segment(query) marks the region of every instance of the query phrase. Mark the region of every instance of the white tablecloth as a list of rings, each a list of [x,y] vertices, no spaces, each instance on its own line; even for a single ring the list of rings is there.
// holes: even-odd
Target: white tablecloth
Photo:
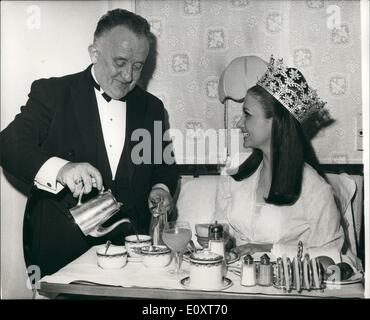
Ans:
[[[97,264],[96,251],[97,247],[93,247],[77,259],[58,271],[53,275],[42,277],[41,282],[55,283],[60,284],[66,284],[77,281],[85,281],[105,285],[128,287],[139,287],[187,290],[180,283],[176,276],[167,273],[173,266],[172,262],[167,268],[147,268],[140,262],[131,262],[130,260],[124,268],[116,270],[101,269]],[[240,277],[232,272],[228,271],[227,276],[234,284],[224,291],[228,292],[245,293],[267,295],[285,295],[294,297],[295,295],[304,296],[331,297],[346,297],[350,298],[363,296],[363,284],[359,283],[328,288],[323,291],[303,291],[299,295],[295,290],[285,294],[282,290],[272,287],[263,287],[259,286],[249,287],[240,286]],[[183,261],[181,269],[187,273],[183,277],[187,276],[189,272],[189,262]],[[240,261],[233,263],[233,267],[240,265]]]

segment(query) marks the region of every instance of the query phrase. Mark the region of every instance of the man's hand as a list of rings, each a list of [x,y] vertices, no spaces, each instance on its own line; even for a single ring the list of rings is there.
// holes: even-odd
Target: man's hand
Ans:
[[[150,193],[148,199],[148,205],[150,210],[152,214],[163,214],[167,212],[170,213],[173,209],[174,203],[173,205],[173,200],[171,194],[167,191],[161,188],[154,188]]]
[[[94,167],[88,163],[77,163],[69,162],[60,169],[57,176],[57,181],[64,186],[68,186],[72,193],[74,197],[78,197],[82,192],[86,194],[90,193],[93,186],[99,190],[103,189],[102,188],[102,177],[99,171]]]

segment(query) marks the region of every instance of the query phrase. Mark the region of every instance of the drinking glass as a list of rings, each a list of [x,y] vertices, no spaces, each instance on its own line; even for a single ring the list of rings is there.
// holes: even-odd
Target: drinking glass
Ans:
[[[175,260],[175,270],[171,270],[170,273],[174,274],[174,273],[178,276],[180,275],[180,271],[182,259],[182,255],[187,245],[191,239],[192,233],[189,223],[184,221],[172,221],[166,223],[163,231],[162,238],[165,244],[174,252]]]

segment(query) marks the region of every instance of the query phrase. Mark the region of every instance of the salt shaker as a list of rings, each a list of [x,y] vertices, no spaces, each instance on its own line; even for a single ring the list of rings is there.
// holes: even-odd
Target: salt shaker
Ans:
[[[261,257],[260,261],[258,277],[258,284],[262,286],[271,286],[272,284],[272,270],[269,256],[266,254],[265,254]]]
[[[225,257],[225,250],[223,232],[223,226],[217,223],[217,221],[216,220],[215,224],[211,224],[209,227],[209,245],[208,247],[210,251],[218,254],[223,256],[224,259]]]
[[[241,281],[241,285],[246,286],[255,286],[256,284],[256,270],[254,261],[250,254],[249,254],[244,257],[243,265],[242,263]]]

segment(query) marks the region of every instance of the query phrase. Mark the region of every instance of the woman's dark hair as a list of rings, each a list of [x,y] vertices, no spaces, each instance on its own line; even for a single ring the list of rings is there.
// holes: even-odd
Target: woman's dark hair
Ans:
[[[274,117],[272,123],[271,146],[272,172],[272,179],[269,194],[265,202],[278,205],[291,205],[295,203],[301,194],[303,172],[304,162],[308,163],[312,167],[327,181],[325,174],[320,167],[319,162],[310,141],[303,130],[301,125],[285,107],[263,88],[256,85],[248,90],[248,93],[252,95],[260,102],[263,107],[266,118]],[[262,153],[259,149],[254,149],[252,155],[240,166],[237,174],[232,177],[237,180],[241,180],[249,176],[255,172],[262,160]]]
[[[102,16],[98,22],[96,29],[94,33],[94,41],[95,41],[106,32],[112,29],[117,26],[124,26],[134,33],[138,36],[147,38],[150,45],[153,41],[153,35],[150,31],[150,25],[146,19],[136,14],[126,10],[122,9],[115,9],[108,12]]]

